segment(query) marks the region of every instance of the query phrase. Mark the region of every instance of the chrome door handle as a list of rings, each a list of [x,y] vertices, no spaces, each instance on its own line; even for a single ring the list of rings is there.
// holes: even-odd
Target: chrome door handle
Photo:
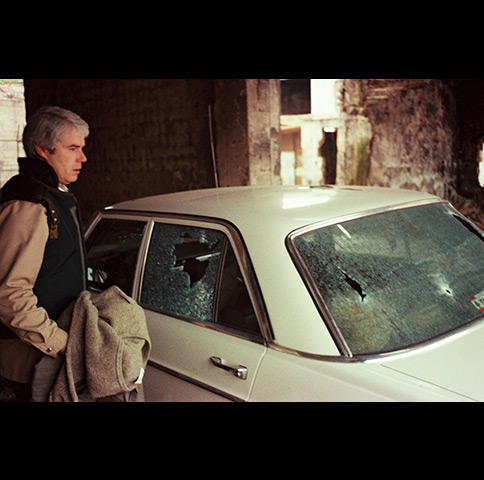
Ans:
[[[248,371],[247,367],[241,365],[235,366],[227,365],[222,359],[218,357],[213,356],[209,358],[215,367],[220,368],[227,371],[231,373],[236,377],[242,380],[246,380],[247,378]]]

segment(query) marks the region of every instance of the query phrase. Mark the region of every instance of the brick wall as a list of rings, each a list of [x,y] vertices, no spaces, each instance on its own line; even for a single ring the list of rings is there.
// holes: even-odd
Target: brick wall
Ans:
[[[91,130],[85,149],[88,161],[77,183],[72,185],[71,189],[79,199],[85,218],[89,217],[95,210],[116,202],[138,197],[189,189],[210,187],[215,186],[211,154],[208,115],[208,105],[213,102],[213,79],[197,79],[170,80],[156,79],[76,79],[36,80],[25,79],[25,90],[27,117],[41,105],[52,104],[75,111],[89,123]]]
[[[215,186],[213,155],[215,155],[220,186],[279,183],[280,169],[279,153],[280,145],[279,125],[280,103],[279,80],[204,79],[25,79],[25,92],[27,117],[39,107],[48,104],[55,105],[75,111],[90,124],[91,130],[85,150],[88,160],[78,182],[70,187],[81,203],[84,218],[88,218],[95,210],[119,201],[150,195]],[[212,136],[210,135],[209,106],[211,113]]]

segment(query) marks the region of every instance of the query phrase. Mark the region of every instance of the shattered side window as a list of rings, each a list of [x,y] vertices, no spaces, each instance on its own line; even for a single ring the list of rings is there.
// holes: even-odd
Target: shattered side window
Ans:
[[[310,280],[319,291],[332,318],[352,354],[365,354],[395,351],[436,338],[476,319],[484,314],[484,242],[483,233],[445,204],[433,204],[374,215],[310,231],[293,237],[292,242],[311,276]]]
[[[141,302],[146,305],[186,317],[203,321],[212,321],[215,289],[220,261],[226,235],[218,231],[193,227],[157,223],[154,227],[146,263],[141,296]]]

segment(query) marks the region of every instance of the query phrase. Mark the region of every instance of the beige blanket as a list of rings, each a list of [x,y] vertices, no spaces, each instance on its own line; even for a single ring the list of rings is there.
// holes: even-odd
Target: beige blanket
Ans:
[[[133,299],[122,292],[118,287],[114,286],[99,294],[84,291],[63,313],[57,322],[61,328],[69,332],[69,336],[65,359],[61,367],[49,396],[48,400],[54,402],[105,401],[130,401],[134,394],[142,392],[142,379],[148,359],[151,346],[143,309]],[[40,362],[55,360],[47,357]]]

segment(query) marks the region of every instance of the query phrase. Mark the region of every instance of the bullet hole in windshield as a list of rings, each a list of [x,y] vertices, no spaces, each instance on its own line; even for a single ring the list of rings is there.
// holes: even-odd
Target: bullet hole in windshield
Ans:
[[[366,294],[364,294],[361,285],[357,282],[351,278],[345,273],[343,272],[345,276],[345,282],[353,288],[360,296],[361,297],[361,301],[364,301]]]

